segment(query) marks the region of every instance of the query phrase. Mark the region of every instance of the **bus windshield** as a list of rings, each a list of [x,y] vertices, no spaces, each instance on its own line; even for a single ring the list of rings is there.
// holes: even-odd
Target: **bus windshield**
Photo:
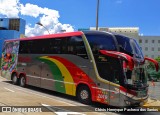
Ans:
[[[130,43],[130,39],[128,39],[128,37],[123,36],[119,35],[115,35],[116,38],[118,43],[119,49],[119,51],[127,54],[131,56],[133,56],[133,50]]]
[[[115,42],[112,36],[108,34],[104,35],[105,34],[94,34],[96,35],[92,34],[86,34],[87,40],[88,40],[92,50],[93,54],[97,54],[99,51],[100,50],[107,50],[116,51],[117,50]]]
[[[144,57],[140,47],[135,39],[126,37],[121,35],[115,35],[116,38],[118,43],[119,49],[119,51],[127,54],[131,56],[132,57],[133,57],[135,64],[136,64],[134,69],[133,71],[129,70],[125,71],[126,77],[126,84],[128,84],[130,86],[134,85],[135,86],[139,84],[139,83],[146,84],[145,66],[142,64],[141,66],[141,62],[144,62]]]
[[[134,83],[140,83],[138,82],[145,83],[146,83],[146,76],[144,70],[144,65],[139,64],[144,61],[144,58],[140,48],[138,44],[135,39],[130,38],[120,35],[115,35],[115,37],[109,34],[94,34],[96,35],[90,34],[86,34],[86,37],[91,47],[95,60],[97,68],[99,74],[103,79],[123,85],[123,84],[134,85],[138,85]],[[123,71],[122,61],[119,61],[121,60],[109,56],[105,56],[98,52],[101,50],[114,51],[118,51],[129,55],[133,58],[136,64],[135,68],[132,70]],[[119,83],[114,81],[114,79],[116,79],[120,82]],[[136,62],[141,62],[139,63]],[[116,42],[117,40],[117,44]],[[105,68],[107,69],[104,69]]]
[[[135,39],[130,38],[123,36],[119,35],[115,35],[116,38],[118,43],[119,49],[119,51],[127,54],[134,57],[135,59],[142,60],[143,62],[144,58],[144,57],[140,47]]]
[[[132,39],[132,42],[133,50],[135,58],[142,59],[143,62],[144,58],[144,57],[140,47],[135,39]]]

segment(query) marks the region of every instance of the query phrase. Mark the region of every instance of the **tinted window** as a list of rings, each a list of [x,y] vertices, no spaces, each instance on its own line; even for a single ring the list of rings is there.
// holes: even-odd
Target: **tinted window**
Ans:
[[[132,44],[133,46],[134,56],[136,56],[136,58],[139,58],[143,60],[144,58],[143,54],[140,47],[135,39],[134,38]]]
[[[91,34],[93,35],[86,34],[87,39],[94,54],[96,54],[100,51],[98,50],[116,50],[116,46],[113,38],[111,35],[106,35],[108,34],[103,35],[99,34],[101,35],[95,34],[96,35]]]
[[[113,58],[109,56],[103,55],[99,53],[98,54],[99,50],[108,50],[117,51],[116,45],[114,39],[111,35],[105,34],[96,34],[94,35],[86,34],[87,39],[93,52],[94,59],[95,59],[97,69],[100,76],[102,78],[109,81],[119,84],[123,84],[123,72],[119,59]]]
[[[130,42],[130,38],[124,37],[126,36],[115,35],[117,40],[120,51],[121,52],[126,53],[130,55],[134,55],[133,54],[132,48]]]
[[[84,58],[88,58],[87,53],[85,48],[84,43],[81,36],[71,36],[73,37],[58,38],[46,39],[32,40],[20,41],[20,48],[19,53],[22,54],[71,54],[80,56]]]
[[[70,37],[68,40],[67,45],[67,53],[74,54],[80,56],[84,58],[88,58],[84,43],[82,39],[82,37],[78,36],[72,36],[74,37]]]

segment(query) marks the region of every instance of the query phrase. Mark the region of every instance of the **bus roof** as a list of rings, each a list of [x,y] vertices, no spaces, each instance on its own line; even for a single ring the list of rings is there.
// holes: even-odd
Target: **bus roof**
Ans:
[[[56,38],[67,37],[72,36],[76,36],[84,34],[105,34],[103,33],[115,36],[116,35],[125,36],[120,34],[110,32],[100,31],[90,30],[92,31],[88,30],[90,31],[81,31],[71,32],[59,33],[46,35],[38,36],[23,38],[19,39],[18,37],[18,39],[14,39],[6,40],[4,41],[19,41],[30,40],[43,39]]]
[[[43,39],[56,38],[65,37],[72,36],[76,36],[81,35],[84,33],[80,31],[76,31],[78,32],[71,32],[59,33],[46,35],[38,36],[23,38],[21,39],[17,38],[19,39],[15,39],[5,40],[6,41],[19,41],[30,40]]]

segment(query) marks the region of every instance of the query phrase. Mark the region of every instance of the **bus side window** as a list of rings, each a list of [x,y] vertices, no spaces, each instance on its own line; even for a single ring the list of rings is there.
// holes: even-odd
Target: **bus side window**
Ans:
[[[50,54],[62,54],[62,49],[61,51],[62,44],[61,46],[62,42],[62,38],[54,38],[50,39],[50,40],[47,46],[47,49]]]
[[[19,52],[20,54],[24,54],[28,53],[28,47],[29,49],[28,45],[28,41],[20,41],[20,45]]]
[[[25,54],[71,54],[79,56],[83,58],[88,59],[88,57],[84,43],[81,36],[71,36],[73,37],[56,38],[46,39],[30,40],[24,41],[20,41],[20,53]]]
[[[88,57],[86,49],[83,41],[81,36],[72,36],[74,37],[70,37],[68,43],[68,49],[67,47],[68,51],[69,52],[73,54],[81,57],[85,59],[88,59]]]

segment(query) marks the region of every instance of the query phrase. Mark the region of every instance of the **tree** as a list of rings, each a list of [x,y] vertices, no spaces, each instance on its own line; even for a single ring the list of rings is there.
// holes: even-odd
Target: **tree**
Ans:
[[[160,79],[160,70],[158,72],[155,70],[155,67],[153,63],[149,63],[148,68],[147,68],[147,72],[150,77],[152,77],[152,78]],[[157,60],[159,62],[159,67],[160,67],[160,57],[155,58],[155,60]],[[160,69],[160,68],[159,69]]]
[[[158,57],[154,59],[157,60],[159,63],[160,65],[160,57]]]

